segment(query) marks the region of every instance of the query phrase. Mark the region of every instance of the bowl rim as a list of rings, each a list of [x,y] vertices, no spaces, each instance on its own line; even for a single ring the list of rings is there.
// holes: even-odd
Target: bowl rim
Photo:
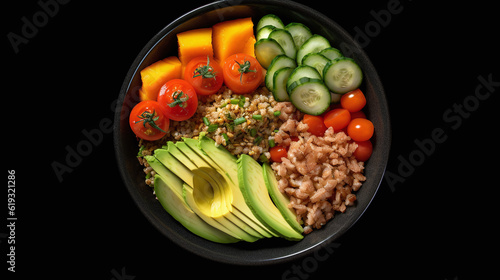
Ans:
[[[174,243],[190,252],[203,257],[223,263],[241,265],[265,265],[281,263],[298,259],[314,252],[326,246],[341,236],[353,226],[362,216],[373,200],[383,179],[388,161],[392,135],[390,124],[389,110],[383,86],[373,64],[364,51],[348,32],[333,20],[321,13],[303,4],[287,0],[240,0],[236,1],[226,0],[219,0],[201,6],[182,15],[171,22],[154,35],[142,49],[134,60],[129,69],[122,84],[116,107],[113,128],[113,138],[116,158],[122,179],[134,202],[147,219],[164,235]],[[377,93],[381,95],[378,99],[382,110],[386,115],[383,125],[385,132],[382,136],[385,143],[381,147],[382,165],[377,168],[380,178],[374,182],[376,186],[367,203],[358,214],[348,221],[348,226],[343,227],[337,232],[305,249],[278,257],[268,258],[263,258],[256,260],[240,260],[225,256],[204,248],[190,246],[186,243],[174,240],[170,235],[178,234],[171,229],[163,227],[164,223],[155,218],[151,213],[152,210],[139,202],[138,195],[134,190],[136,186],[132,182],[126,167],[123,163],[125,159],[121,149],[123,145],[120,125],[123,120],[122,112],[124,100],[130,89],[134,78],[140,70],[139,68],[150,52],[154,50],[159,42],[179,25],[202,14],[224,7],[240,5],[244,6],[249,4],[284,6],[315,16],[317,22],[327,22],[335,27],[337,32],[343,33],[343,36],[349,38],[356,49],[356,53],[365,60],[368,65]]]

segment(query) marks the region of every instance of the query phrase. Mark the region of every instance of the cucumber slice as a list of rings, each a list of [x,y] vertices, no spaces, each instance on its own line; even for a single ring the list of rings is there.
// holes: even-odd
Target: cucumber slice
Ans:
[[[264,27],[265,26],[269,25],[273,26],[277,28],[283,29],[284,28],[284,24],[283,23],[279,17],[273,14],[268,14],[264,16],[259,20],[259,21],[256,28],[257,31]]]
[[[304,57],[301,64],[310,66],[314,68],[322,75],[324,67],[330,60],[321,54],[317,53],[311,53],[304,56]]]
[[[263,68],[267,69],[274,58],[277,56],[285,53],[282,47],[273,39],[261,39],[257,41],[254,45],[255,53],[257,59]]]
[[[296,50],[294,42],[291,34],[287,31],[283,29],[275,29],[269,34],[269,38],[276,40],[284,50],[286,55],[291,58],[295,60],[297,50]]]
[[[340,52],[341,51],[335,48],[331,47],[329,48],[327,48],[319,52],[321,54],[330,60],[333,60],[340,57],[343,57],[343,54]]]
[[[327,48],[330,48],[331,46],[328,40],[325,38],[319,35],[315,34],[306,41],[304,43],[298,50],[296,59],[298,64],[301,65],[303,57],[308,54],[311,53],[316,53],[321,51]]]
[[[271,91],[273,91],[274,86],[273,85],[273,78],[276,71],[282,68],[288,67],[293,68],[297,67],[295,60],[291,58],[286,55],[277,55],[272,61],[267,70],[266,76],[265,79],[265,84],[267,88]]]
[[[326,85],[332,92],[339,94],[343,94],[353,90],[359,87],[361,83],[363,78],[363,74],[361,69],[353,59],[344,57],[341,57],[327,63],[323,71],[323,78]]]
[[[312,35],[310,29],[306,26],[300,23],[296,23],[294,22],[285,26],[285,30],[286,30],[292,35],[295,45],[296,48],[298,49],[302,46],[305,41],[309,39]]]
[[[319,115],[325,112],[329,108],[331,101],[331,97],[330,93],[328,89],[325,85],[322,80],[305,78],[303,78],[296,82],[297,84],[292,90],[289,97],[293,105],[299,110],[304,113],[312,115]]]
[[[274,88],[272,92],[275,100],[280,102],[285,101],[289,101],[289,97],[288,93],[286,89],[286,83],[291,73],[293,72],[294,68],[289,67],[285,67],[280,69],[275,72],[273,76],[273,80]]]
[[[256,39],[257,41],[261,39],[265,39],[269,37],[269,35],[272,31],[276,29],[276,27],[269,25],[267,25],[258,30],[256,34]]]
[[[287,91],[290,95],[292,89],[291,86],[292,84],[302,78],[306,78],[315,79],[321,80],[322,78],[320,74],[318,73],[316,69],[310,66],[304,65],[302,65],[298,67],[294,69],[294,70],[291,74],[287,82]]]

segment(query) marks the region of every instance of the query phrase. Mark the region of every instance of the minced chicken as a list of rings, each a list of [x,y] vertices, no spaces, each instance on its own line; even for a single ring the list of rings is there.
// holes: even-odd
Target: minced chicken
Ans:
[[[350,137],[341,131],[336,134],[332,128],[328,128],[323,137],[312,135],[307,131],[308,125],[293,119],[288,119],[280,128],[279,132],[275,136],[276,143],[288,147],[287,157],[282,159],[281,163],[275,162],[271,165],[277,176],[280,191],[287,194],[290,199],[289,207],[295,210],[298,222],[304,226],[304,234],[310,233],[314,229],[319,229],[329,220],[333,218],[335,211],[345,212],[346,207],[354,204],[357,196],[352,192],[358,190],[366,179],[363,173],[364,163],[356,160],[353,154],[357,147],[356,143],[351,141]]]

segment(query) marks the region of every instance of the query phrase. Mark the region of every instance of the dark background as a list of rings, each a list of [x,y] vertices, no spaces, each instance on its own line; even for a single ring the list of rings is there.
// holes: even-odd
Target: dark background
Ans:
[[[4,166],[16,172],[16,274],[8,273],[9,278],[31,275],[56,279],[70,278],[117,279],[116,273],[142,279],[183,277],[212,279],[247,278],[281,279],[285,272],[302,266],[303,259],[279,265],[259,267],[240,267],[216,263],[189,253],[167,239],[149,223],[131,199],[118,172],[111,133],[104,134],[103,141],[59,182],[51,166],[55,160],[64,164],[67,146],[74,147],[85,138],[81,131],[96,129],[102,119],[113,119],[113,105],[130,65],[146,43],[169,22],[208,1],[184,1],[180,4],[169,1],[130,1],[111,3],[75,1],[60,5],[56,14],[15,52],[7,37],[10,31],[20,36],[24,17],[30,19],[42,8],[34,1],[20,1],[3,7],[2,41],[3,59],[3,110]],[[343,236],[336,241],[339,245],[329,257],[305,274],[290,274],[289,279],[351,278],[356,279],[482,279],[479,275],[495,269],[498,262],[498,242],[492,238],[498,221],[494,192],[497,187],[498,131],[498,86],[496,92],[463,117],[455,130],[443,117],[444,112],[473,97],[480,76],[500,82],[498,30],[495,8],[479,3],[434,4],[401,0],[402,12],[392,16],[389,24],[372,37],[364,49],[376,68],[384,85],[391,115],[392,145],[387,171],[397,174],[402,158],[408,160],[410,154],[419,149],[414,141],[429,138],[435,128],[443,129],[447,137],[404,181],[391,184],[383,180],[376,197],[361,219]],[[315,1],[300,1],[332,18],[354,36],[357,28],[363,29],[374,18],[372,13],[385,9],[390,1],[336,1],[331,3]],[[1,237],[1,272],[6,272],[7,238]],[[3,217],[0,233],[7,233],[6,223]],[[5,194],[1,205],[7,205]]]

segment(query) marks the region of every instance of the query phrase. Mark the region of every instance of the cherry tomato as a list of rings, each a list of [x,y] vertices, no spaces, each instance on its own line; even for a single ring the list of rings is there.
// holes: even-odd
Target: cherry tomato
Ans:
[[[345,109],[346,109],[351,113],[360,111],[366,104],[366,99],[364,95],[360,89],[357,89],[342,95],[340,102],[341,106]]]
[[[277,145],[279,146],[275,146],[272,148],[270,148],[270,152],[271,160],[275,162],[282,162],[281,158],[283,157],[287,157],[287,149],[284,147]]]
[[[195,114],[198,104],[198,98],[195,89],[187,81],[180,79],[173,79],[164,84],[161,88],[158,97],[158,102],[162,107],[165,114],[170,120],[180,121],[187,120]]]
[[[314,135],[319,136],[323,136],[327,128],[324,123],[323,118],[320,116],[316,116],[305,114],[302,121],[303,123],[308,124],[309,127],[307,131]]]
[[[227,87],[237,94],[244,94],[253,92],[261,83],[263,78],[262,68],[256,59],[249,55],[242,53],[232,55],[225,60],[223,68],[224,80]]]
[[[200,56],[192,59],[186,66],[184,74],[184,79],[194,87],[198,95],[208,95],[212,94],[217,93],[222,86],[223,82],[223,72],[222,68],[212,57],[206,56]]]
[[[348,125],[351,120],[351,116],[348,110],[347,109],[337,108],[339,109],[334,109],[325,114],[324,119],[324,123],[326,127],[333,127],[335,133],[336,132],[337,132],[348,126]]]
[[[368,141],[360,141],[355,143],[359,145],[358,146],[356,149],[353,154],[358,161],[366,161],[370,158],[373,151],[373,146],[370,140],[366,140]]]
[[[365,119],[367,118],[364,112],[362,111],[359,111],[351,113],[351,120],[358,118],[365,118]]]
[[[129,117],[129,123],[132,130],[136,135],[136,136],[145,140],[152,141],[157,140],[161,138],[165,135],[169,128],[169,119],[164,115],[163,110],[159,103],[155,101],[151,100],[146,100],[148,101],[143,101],[137,104],[132,110]]]
[[[347,133],[351,138],[353,140],[357,142],[360,141],[365,141],[369,140],[372,136],[374,132],[374,127],[372,122],[366,119],[361,118],[357,118],[357,119],[352,120],[349,124],[347,128]]]

